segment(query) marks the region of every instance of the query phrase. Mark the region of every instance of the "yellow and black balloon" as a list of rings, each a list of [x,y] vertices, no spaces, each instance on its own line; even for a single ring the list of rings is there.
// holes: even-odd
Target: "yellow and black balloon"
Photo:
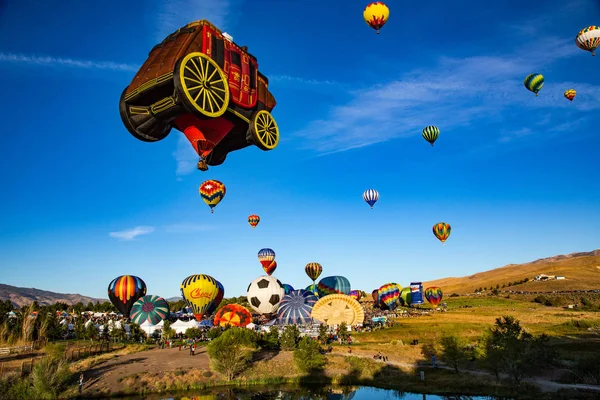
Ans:
[[[183,281],[180,288],[182,297],[188,306],[192,309],[196,319],[200,321],[209,308],[217,308],[222,298],[222,296],[219,296],[220,288],[219,282],[214,278],[208,275],[202,274],[196,274],[188,277]]]
[[[366,6],[363,12],[363,17],[366,23],[372,28],[376,30],[377,34],[379,34],[381,29],[386,23],[389,17],[390,12],[388,7],[382,2],[373,2]]]

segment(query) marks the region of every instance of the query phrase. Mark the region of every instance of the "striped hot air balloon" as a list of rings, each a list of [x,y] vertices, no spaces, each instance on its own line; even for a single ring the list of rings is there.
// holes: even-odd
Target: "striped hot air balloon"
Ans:
[[[527,76],[524,81],[524,86],[530,91],[534,93],[535,93],[537,97],[540,90],[541,90],[544,84],[544,79],[543,75],[536,73],[534,73]]]
[[[129,318],[131,309],[134,303],[140,298],[145,295],[147,290],[145,282],[140,277],[129,275],[124,275],[118,277],[111,281],[108,287],[108,296],[113,305],[123,314],[125,318]]]
[[[379,197],[379,194],[377,190],[371,189],[367,189],[363,194],[363,200],[373,209],[374,204],[378,201]]]
[[[439,135],[440,131],[438,127],[434,126],[428,126],[423,129],[422,134],[423,138],[433,146]]]
[[[319,292],[321,296],[325,296],[331,294],[341,294],[348,295],[351,289],[350,283],[348,279],[342,276],[330,276],[324,278],[320,280],[317,286]]]
[[[169,306],[167,302],[164,298],[154,295],[146,295],[137,300],[133,305],[130,313],[131,317],[131,321],[139,325],[147,321],[150,324],[155,325],[169,316]]]
[[[302,289],[300,290],[295,290],[284,296],[279,305],[277,315],[277,319],[280,324],[289,325],[297,324],[298,325],[310,324],[312,320],[311,316],[312,308],[318,300],[318,298],[310,292]]]
[[[379,302],[385,305],[389,310],[393,310],[398,304],[397,303],[399,296],[400,296],[401,286],[395,283],[387,283],[379,288],[378,291]]]
[[[362,294],[361,291],[357,290],[351,290],[348,294],[348,296],[356,300],[360,300]]]

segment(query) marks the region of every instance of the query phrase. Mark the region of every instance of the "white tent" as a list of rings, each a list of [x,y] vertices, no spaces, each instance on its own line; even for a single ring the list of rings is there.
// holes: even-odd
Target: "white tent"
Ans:
[[[143,331],[149,335],[153,335],[151,334],[156,330],[156,326],[152,324],[146,320],[140,326],[140,327]]]
[[[161,330],[163,326],[164,328],[164,320],[162,320],[154,326],[158,327],[156,328],[161,328]]]
[[[178,319],[177,321],[172,324],[171,323],[171,327],[177,334],[184,333],[188,328],[189,327],[187,322],[182,321]]]
[[[246,328],[251,329],[255,329],[256,325],[253,323],[249,323],[250,324],[246,325]]]
[[[197,320],[193,319],[192,319],[187,322],[187,327],[190,328],[199,328],[200,326],[199,322]]]

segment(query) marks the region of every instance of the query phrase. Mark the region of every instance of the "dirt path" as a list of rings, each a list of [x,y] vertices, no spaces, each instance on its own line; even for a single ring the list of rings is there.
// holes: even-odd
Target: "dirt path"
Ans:
[[[121,355],[97,365],[84,373],[85,381],[84,390],[108,390],[112,392],[121,390],[121,383],[118,379],[131,375],[147,371],[160,372],[173,371],[179,369],[185,370],[194,368],[201,369],[209,369],[209,360],[205,347],[198,347],[195,356],[191,356],[188,350],[175,348],[169,349],[154,349],[127,355]]]
[[[600,391],[600,385],[572,384],[565,384],[545,379],[538,377],[525,379],[524,382],[525,382],[537,385],[542,391],[547,392],[557,391],[561,389],[580,389],[585,390]],[[416,369],[423,366],[423,364],[415,363],[406,363],[395,361],[387,361],[386,364],[406,368]],[[354,352],[351,354],[339,351],[334,353],[346,356],[355,356],[357,357],[373,359],[371,355],[360,354],[363,352]],[[470,374],[484,376],[494,376],[486,371],[476,370],[468,370],[462,369],[461,372],[465,372]],[[449,370],[454,370],[450,367],[445,365],[440,365],[438,361],[438,368]],[[384,362],[376,359],[376,362]]]

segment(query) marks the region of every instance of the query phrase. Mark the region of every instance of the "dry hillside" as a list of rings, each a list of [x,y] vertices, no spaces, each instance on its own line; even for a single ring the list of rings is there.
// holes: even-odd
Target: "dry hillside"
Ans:
[[[547,291],[600,289],[600,249],[590,252],[574,253],[567,255],[562,255],[546,258],[523,264],[513,264],[465,277],[440,279],[423,283],[423,287],[438,286],[446,293],[472,293],[479,287],[493,287],[530,278],[528,282],[500,290]],[[535,276],[539,274],[565,276],[566,280],[538,281],[532,281]]]
[[[0,300],[10,300],[14,305],[19,307],[30,304],[34,301],[38,301],[39,305],[50,305],[57,302],[61,302],[72,305],[81,302],[86,305],[90,302],[102,302],[109,301],[106,299],[98,299],[80,295],[78,294],[63,294],[32,288],[25,288],[10,286],[11,285],[0,284]]]

